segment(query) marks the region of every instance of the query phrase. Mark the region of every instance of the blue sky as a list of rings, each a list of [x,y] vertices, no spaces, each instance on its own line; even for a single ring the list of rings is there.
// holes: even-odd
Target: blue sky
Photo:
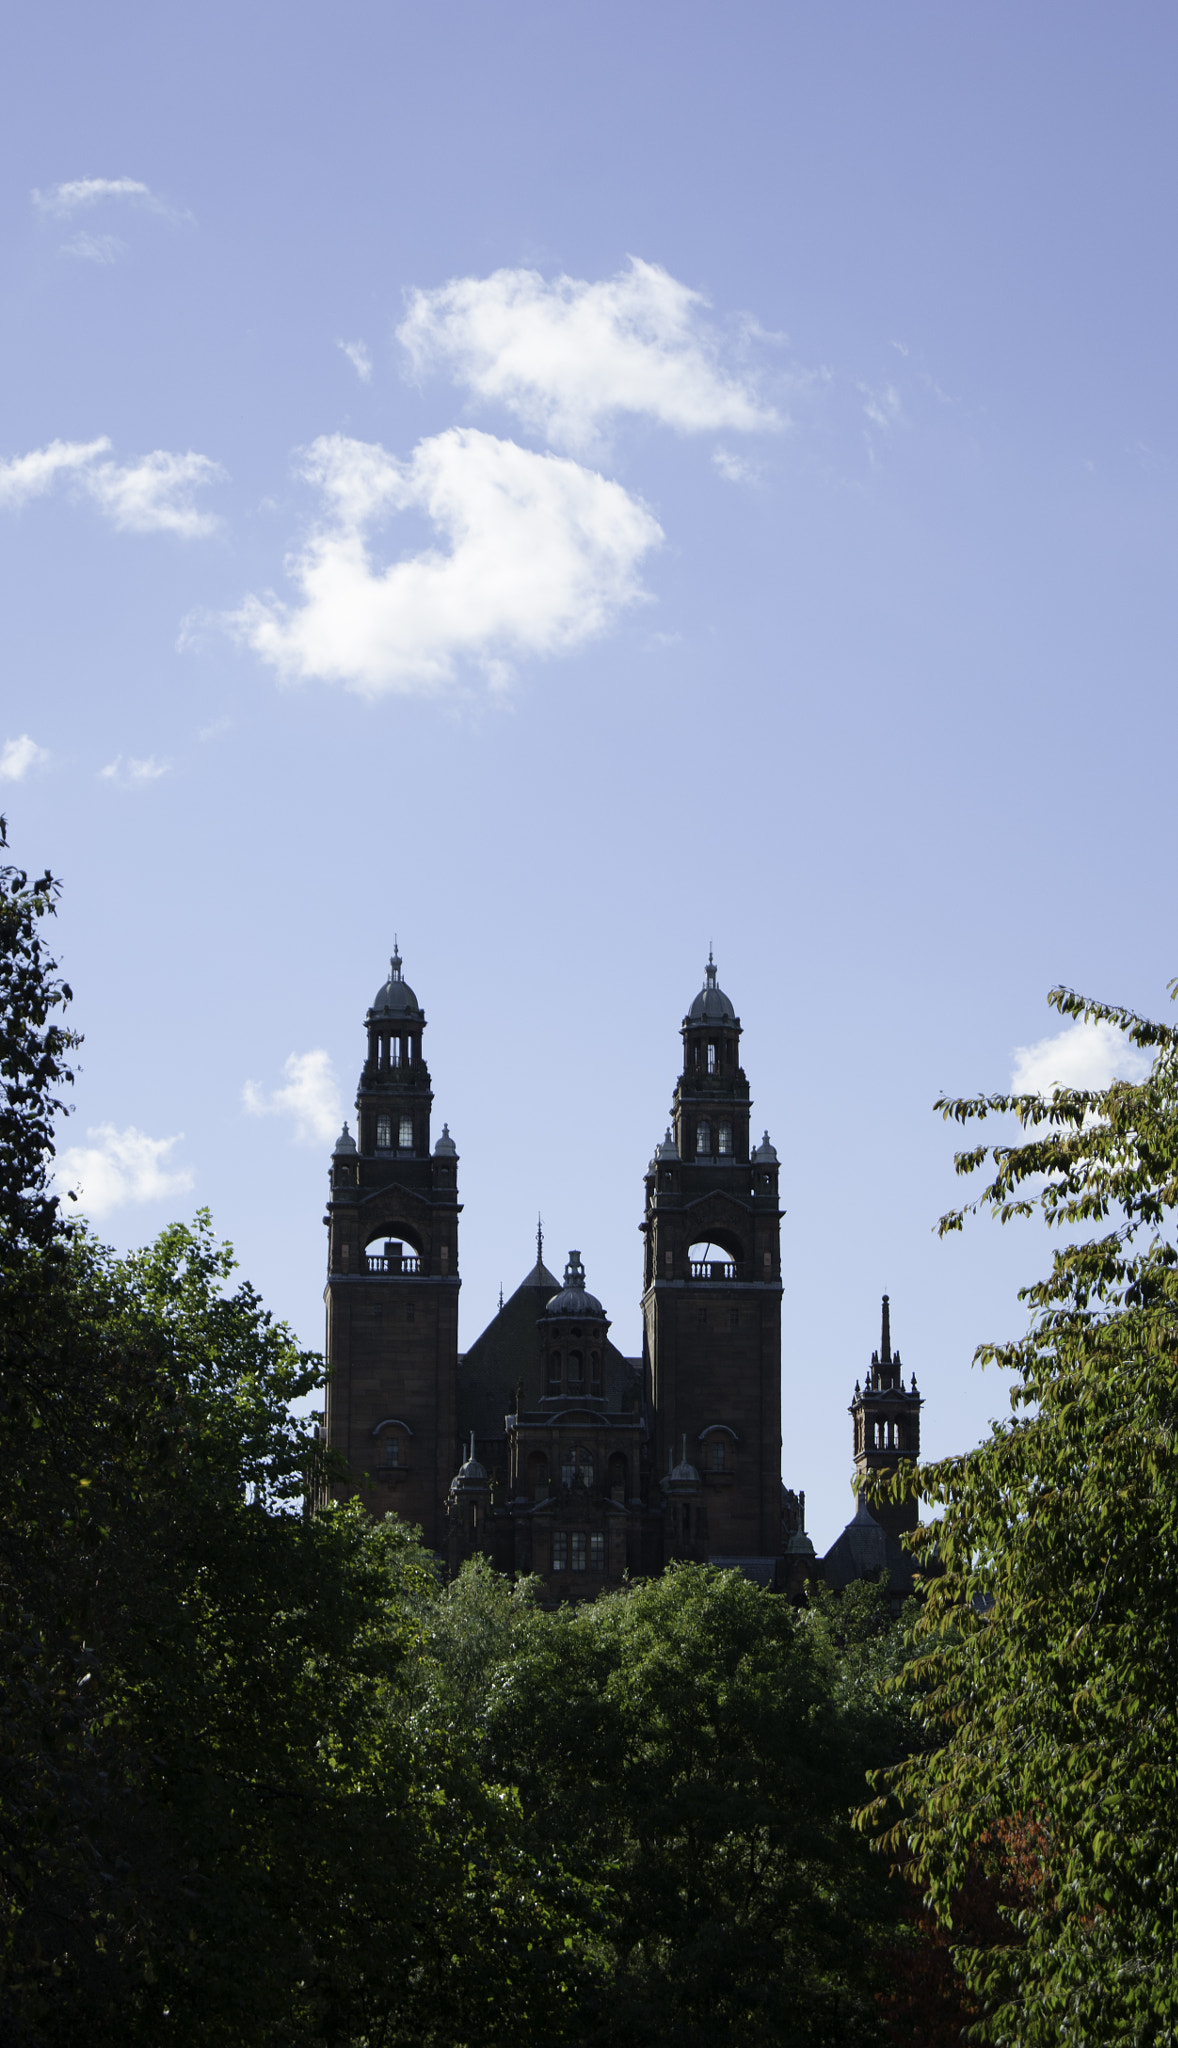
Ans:
[[[16,855],[66,879],[58,939],[87,1046],[66,1144],[102,1234],[127,1245],[205,1202],[272,1307],[320,1342],[326,1133],[354,1089],[368,1007],[396,934],[426,1015],[436,1102],[461,1150],[465,1343],[528,1268],[540,1208],[553,1264],[575,1243],[625,1350],[638,1348],[642,1171],[666,1123],[683,1017],[711,941],[742,1022],[756,1117],[783,1155],[785,1469],[824,1548],[850,1512],[848,1401],[891,1291],[894,1337],[925,1391],[928,1448],[973,1443],[1005,1392],[969,1367],[974,1344],[1023,1326],[1015,1292],[1045,1261],[1041,1239],[987,1225],[940,1244],[932,1226],[958,1192],[936,1094],[1132,1070],[1108,1035],[1060,1032],[1043,996],[1059,980],[1162,1014],[1175,959],[1173,885],[1175,15],[1161,6],[436,5],[56,6],[49,1],[10,28],[0,199],[5,244],[0,465],[4,671],[0,790]]]

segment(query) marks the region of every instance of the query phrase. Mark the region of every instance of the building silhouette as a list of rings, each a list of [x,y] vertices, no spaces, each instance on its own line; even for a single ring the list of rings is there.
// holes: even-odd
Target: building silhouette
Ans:
[[[681,1023],[682,1057],[667,1129],[644,1176],[641,1357],[625,1357],[610,1340],[610,1316],[591,1288],[579,1250],[570,1251],[561,1280],[548,1268],[538,1227],[535,1264],[466,1352],[459,1351],[459,1156],[447,1126],[432,1140],[433,1091],[424,1049],[426,1018],[396,953],[365,1020],[366,1052],[356,1095],[356,1135],[345,1125],[332,1154],[328,1215],[326,1440],[348,1471],[336,1494],[357,1492],[376,1516],[395,1510],[453,1570],[480,1554],[502,1571],[537,1573],[549,1600],[587,1597],[682,1558],[732,1566],[795,1597],[820,1570],[804,1526],[804,1497],[781,1483],[781,1274],[778,1158],[767,1132],[753,1145],[739,1019],[709,955],[702,986]],[[882,1346],[852,1404],[856,1474],[862,1480],[919,1453],[920,1395],[903,1387],[884,1297]],[[916,1511],[864,1506],[824,1561],[831,1583],[895,1569],[901,1531],[914,1524]]]

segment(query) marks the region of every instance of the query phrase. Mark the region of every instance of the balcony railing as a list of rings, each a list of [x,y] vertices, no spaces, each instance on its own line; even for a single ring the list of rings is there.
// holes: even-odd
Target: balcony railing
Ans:
[[[734,1282],[744,1277],[744,1269],[738,1262],[722,1260],[698,1261],[692,1260],[689,1264],[689,1277],[692,1281],[721,1282]]]
[[[366,1268],[369,1273],[384,1274],[395,1276],[408,1275],[418,1275],[421,1271],[421,1261],[418,1256],[405,1254],[380,1255],[366,1254]]]

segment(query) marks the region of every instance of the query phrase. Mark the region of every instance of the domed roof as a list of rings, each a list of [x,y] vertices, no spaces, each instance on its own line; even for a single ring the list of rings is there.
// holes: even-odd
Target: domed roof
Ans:
[[[689,1023],[709,1022],[722,1023],[735,1023],[735,1011],[730,999],[717,985],[715,965],[710,948],[705,974],[704,986],[691,1005],[685,1021]]]
[[[605,1313],[600,1301],[586,1289],[584,1271],[579,1252],[571,1249],[565,1271],[562,1289],[546,1304],[545,1317],[566,1317],[574,1319],[604,1319]]]
[[[469,1454],[451,1483],[451,1493],[456,1492],[466,1487],[485,1487],[488,1479],[486,1469],[475,1455],[475,1436],[472,1430]]]
[[[333,1149],[333,1155],[346,1154],[355,1154],[357,1150],[356,1140],[350,1134],[346,1120]]]
[[[681,1458],[669,1473],[668,1485],[687,1485],[698,1487],[701,1483],[700,1474],[693,1464],[687,1459],[686,1434],[682,1440]]]
[[[390,962],[390,976],[378,991],[372,1006],[373,1013],[379,1015],[395,1015],[415,1016],[420,1014],[420,1007],[414,992],[402,977],[402,963],[399,951],[395,950]]]

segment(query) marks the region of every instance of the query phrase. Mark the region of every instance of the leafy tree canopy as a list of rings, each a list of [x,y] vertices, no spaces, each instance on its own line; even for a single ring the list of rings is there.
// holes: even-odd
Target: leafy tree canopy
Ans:
[[[923,1467],[912,1483],[942,1517],[921,1539],[942,1561],[914,1630],[915,1659],[901,1680],[926,1728],[927,1746],[893,1769],[868,1825],[891,1821],[885,1841],[913,1873],[947,1923],[972,1868],[1018,1839],[1020,1901],[1006,1903],[1007,1938],[972,1945],[959,1931],[956,1961],[986,2008],[985,2038],[1018,2044],[1173,2043],[1178,2025],[1178,1685],[1178,1245],[1178,1033],[1172,1028],[1059,988],[1050,999],[1064,1016],[1112,1022],[1154,1057],[1148,1078],[1099,1090],[1056,1089],[1051,1097],[997,1095],[937,1105],[961,1124],[1013,1116],[1028,1137],[961,1152],[956,1167],[966,1176],[988,1165],[990,1179],[973,1205],[1005,1220],[1038,1213],[1051,1227],[1089,1231],[1057,1249],[1048,1277],[1023,1291],[1032,1322],[1023,1340],[979,1347],[978,1359],[1011,1372],[1011,1414],[974,1453]],[[941,1231],[960,1229],[965,1210],[943,1217]]]

